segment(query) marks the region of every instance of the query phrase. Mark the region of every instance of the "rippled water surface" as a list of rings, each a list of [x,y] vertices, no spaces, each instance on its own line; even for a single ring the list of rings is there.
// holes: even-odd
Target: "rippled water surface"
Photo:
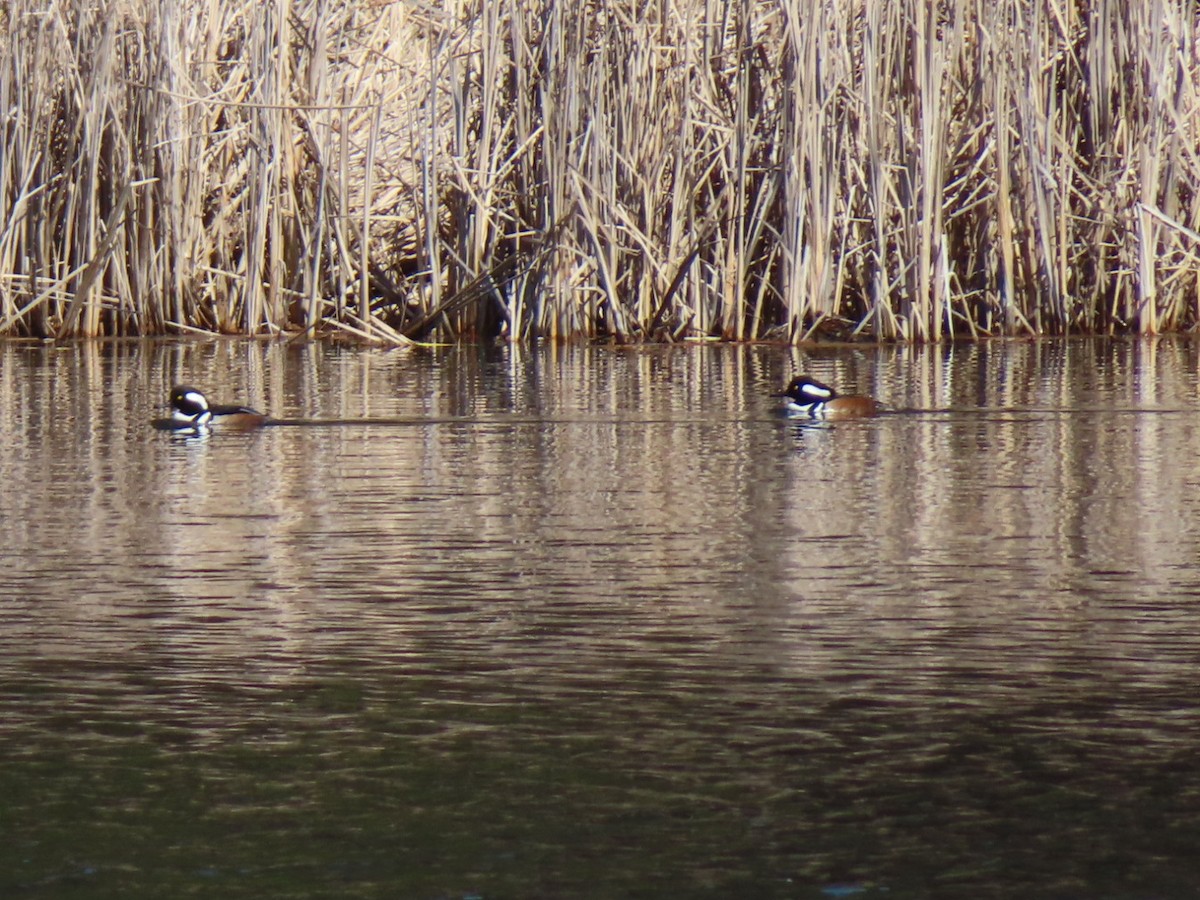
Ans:
[[[237,343],[0,346],[0,896],[540,898],[577,897],[1015,897],[1180,898],[1200,895],[1200,410],[1197,345],[1176,342],[1021,342],[930,349],[612,348],[375,351]],[[178,381],[283,417],[371,422],[289,426],[189,441],[148,428]],[[815,426],[778,418],[772,392],[798,371],[878,396],[900,412],[871,420]]]

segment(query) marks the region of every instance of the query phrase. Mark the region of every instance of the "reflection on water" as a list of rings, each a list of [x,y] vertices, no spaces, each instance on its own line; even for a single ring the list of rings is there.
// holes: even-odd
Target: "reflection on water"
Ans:
[[[1196,346],[1181,342],[1028,342],[930,349],[606,348],[388,353],[241,343],[0,346],[0,516],[4,526],[0,624],[0,895],[538,897],[1193,896],[1200,887],[1200,777],[1193,763],[1200,722],[1192,675],[1200,656]],[[414,417],[428,424],[286,427],[188,442],[147,428],[176,381],[285,417]],[[831,426],[779,419],[771,394],[799,370],[879,397],[903,413]]]

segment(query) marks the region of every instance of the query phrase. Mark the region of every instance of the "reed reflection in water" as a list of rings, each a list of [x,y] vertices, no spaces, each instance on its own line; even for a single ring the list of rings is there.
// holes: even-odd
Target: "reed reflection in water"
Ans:
[[[1195,345],[1179,340],[1148,343],[1063,342],[799,353],[769,348],[446,350],[403,354],[236,343],[0,348],[0,500],[5,574],[0,612],[1,894],[296,896],[830,896],[1192,896],[1199,887],[1200,778],[1192,761],[1200,727],[1192,673],[1199,656]],[[148,429],[171,385],[181,380],[284,417],[427,417],[430,425],[294,427],[186,441]],[[780,420],[770,395],[798,370],[911,411],[835,426]]]

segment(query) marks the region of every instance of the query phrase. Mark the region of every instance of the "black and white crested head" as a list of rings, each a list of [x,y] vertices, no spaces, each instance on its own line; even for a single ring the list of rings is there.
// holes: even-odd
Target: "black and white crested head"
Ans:
[[[172,389],[169,400],[172,408],[172,420],[185,424],[200,426],[206,425],[212,416],[209,404],[205,396],[198,389],[181,385]]]
[[[816,412],[827,403],[838,396],[837,392],[825,385],[806,376],[800,376],[793,379],[789,384],[783,395],[789,399],[789,405],[799,409],[811,412]]]

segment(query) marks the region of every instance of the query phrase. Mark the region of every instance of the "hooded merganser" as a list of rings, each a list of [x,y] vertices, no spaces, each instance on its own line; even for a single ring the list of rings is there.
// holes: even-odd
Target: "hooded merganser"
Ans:
[[[833,389],[806,376],[799,376],[792,380],[783,394],[787,399],[786,409],[791,414],[806,414],[812,418],[833,420],[838,419],[870,417],[876,415],[882,408],[874,398],[863,395],[840,395]]]
[[[169,396],[172,414],[169,419],[154,420],[155,427],[165,430],[204,432],[216,424],[223,430],[247,430],[260,427],[267,423],[268,417],[250,407],[210,404],[204,394],[192,387],[180,385],[173,388]]]

